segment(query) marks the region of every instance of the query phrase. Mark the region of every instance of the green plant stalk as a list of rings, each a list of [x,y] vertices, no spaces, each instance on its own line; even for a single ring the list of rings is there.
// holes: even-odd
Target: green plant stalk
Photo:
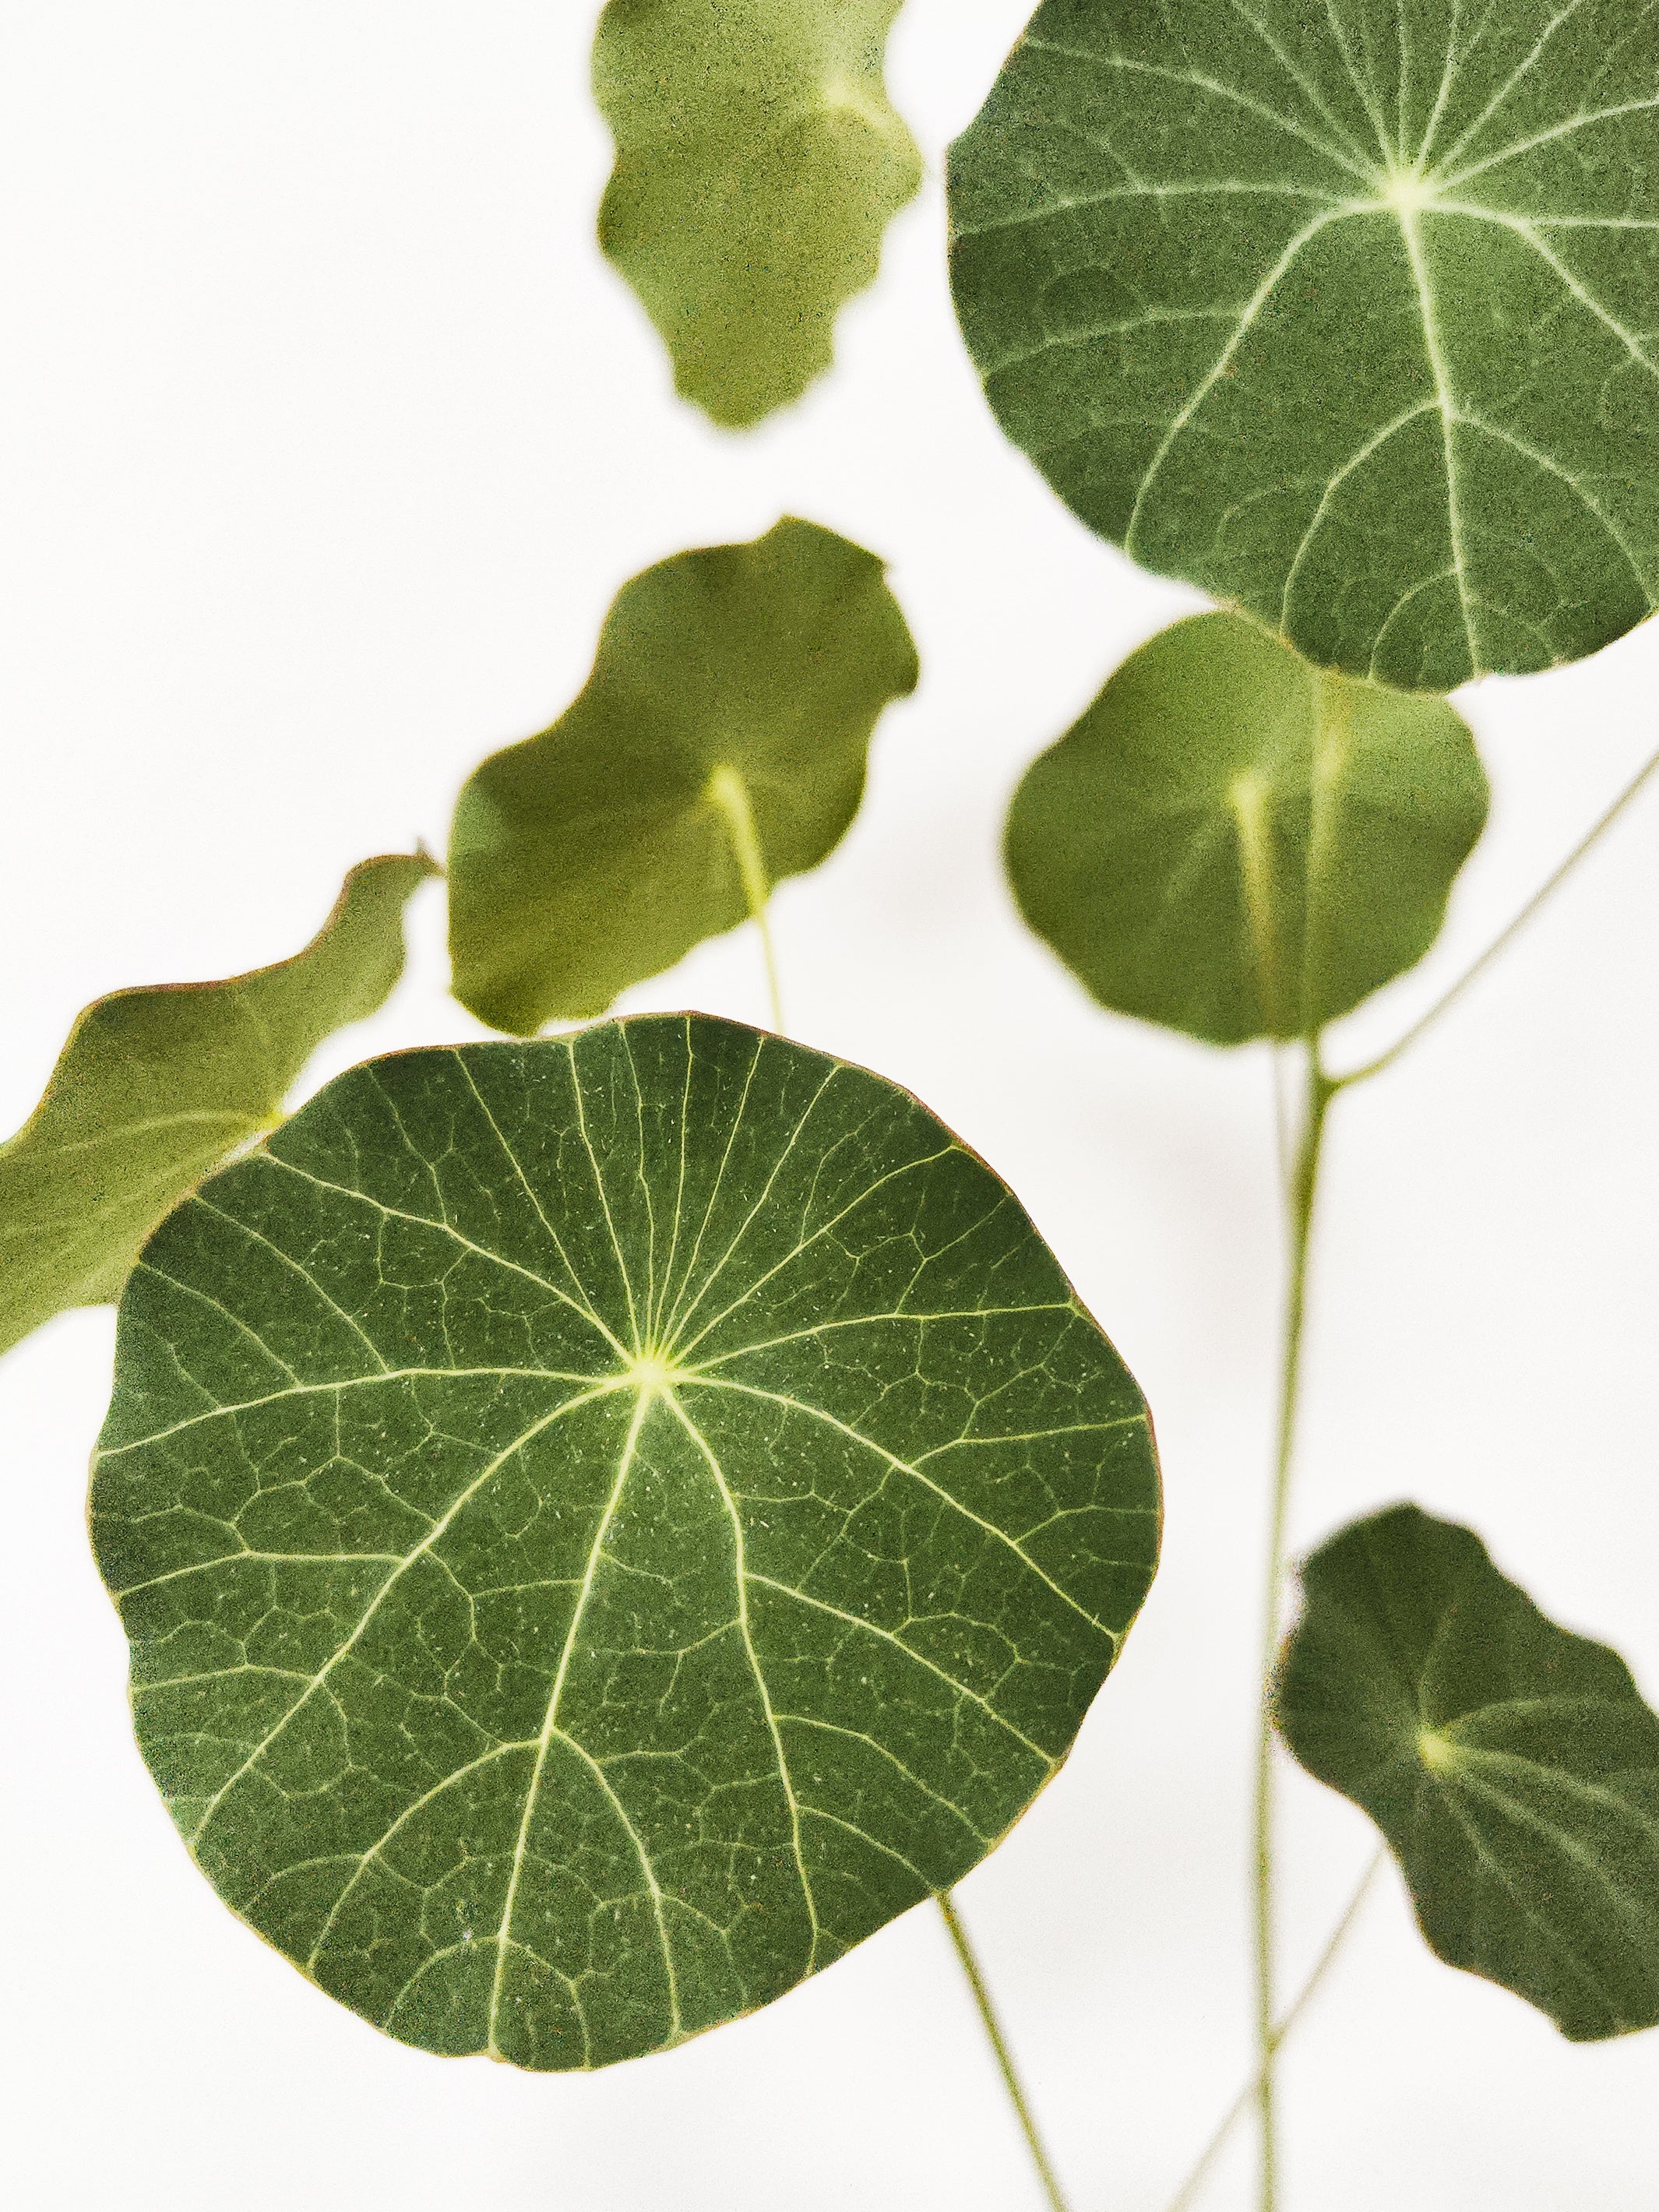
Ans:
[[[1299,1993],[1275,2026],[1272,2039],[1274,2055],[1283,2046],[1321,1987],[1352,1929],[1374,1881],[1384,1862],[1386,1852],[1376,1852],[1347,1907]],[[1216,2158],[1237,2123],[1260,2094],[1261,2067],[1237,2093],[1166,2212],[1189,2212]]]
[[[1261,2137],[1259,2212],[1278,2212],[1278,2166],[1275,2063],[1279,2045],[1274,1963],[1276,1916],[1274,1871],[1274,1751],[1270,1694],[1281,1626],[1282,1598],[1306,1307],[1310,1244],[1327,1113],[1340,1086],[1323,1071],[1317,1036],[1309,1040],[1307,1104],[1290,1198],[1291,1243],[1278,1419],[1276,1463],[1265,1589],[1261,1697],[1255,1773],[1254,1832],[1256,2012],[1259,2073],[1256,2089]]]
[[[1534,895],[1465,972],[1392,1046],[1371,1060],[1332,1080],[1340,1088],[1366,1080],[1385,1071],[1448,1012],[1522,932],[1659,773],[1659,751],[1656,751]]]
[[[1067,2206],[1022,2087],[981,1971],[949,1891],[936,1893],[936,1900],[968,1981],[1037,2172],[1052,2212],[1067,2212]]]
[[[757,927],[763,948],[770,1000],[773,1028],[781,1036],[785,1031],[780,988],[769,918],[770,886],[745,780],[736,769],[726,765],[713,771],[708,787],[709,799],[722,816],[738,866],[750,916]]]
[[[1069,2212],[1006,2044],[984,1976],[949,1892],[936,1893],[936,1899],[972,1992],[982,2023],[1052,2212]],[[710,777],[708,795],[725,819],[752,918],[758,927],[763,946],[775,1029],[783,1033],[781,994],[768,918],[769,888],[746,785],[738,772],[723,766]]]
[[[1278,1424],[1277,1453],[1264,1605],[1262,1693],[1255,1790],[1255,1929],[1258,2073],[1253,2087],[1261,2122],[1260,2212],[1277,2212],[1279,2198],[1275,2061],[1286,2031],[1309,1990],[1280,2025],[1275,2022],[1274,1754],[1271,1696],[1282,1620],[1282,1597],[1305,1317],[1310,1251],[1326,1122],[1330,1105],[1339,1092],[1385,1071],[1448,1012],[1510,945],[1604,838],[1659,772],[1659,753],[1654,754],[1480,957],[1391,1048],[1367,1064],[1337,1076],[1325,1071],[1317,1034],[1308,1039],[1308,1085],[1304,1123],[1288,1194],[1291,1245]],[[1170,2212],[1182,2212],[1235,2116],[1231,2114]],[[1321,816],[1316,806],[1314,872]]]
[[[768,918],[770,890],[745,781],[736,770],[723,766],[709,778],[709,796],[725,820],[751,916],[759,929],[764,953],[774,1027],[781,1035],[784,1028],[780,986]],[[1014,2064],[981,1968],[949,1892],[937,1893],[937,1902],[959,1959],[1052,2212],[1068,2212]]]

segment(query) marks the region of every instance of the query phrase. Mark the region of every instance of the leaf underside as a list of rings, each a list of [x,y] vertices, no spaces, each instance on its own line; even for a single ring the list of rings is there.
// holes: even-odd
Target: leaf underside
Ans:
[[[750,910],[722,780],[741,792],[767,882],[817,866],[843,836],[862,799],[869,743],[883,708],[916,686],[916,652],[877,556],[819,526],[786,517],[755,542],[689,551],[657,564],[622,587],[605,621],[592,677],[578,699],[548,731],[488,758],[463,787],[453,827],[450,858],[450,939],[456,996],[488,1024],[528,1035],[550,1020],[599,1014],[629,985],[669,968],[700,941],[742,922]]]
[[[231,1906],[337,1998],[407,2043],[546,2069],[592,2067],[666,2046],[775,1997],[982,1857],[1062,1760],[1151,1581],[1158,1530],[1156,1463],[1142,1398],[1010,1193],[916,1102],[876,1076],[728,1023],[689,1015],[603,1025],[568,1040],[416,1052],[354,1070],[173,1215],[148,1248],[121,1304],[115,1396],[94,1466],[94,1539],[131,1638],[139,1742],[196,1858]]]
[[[1130,657],[1076,725],[1028,770],[1011,807],[1006,844],[1009,875],[1024,915],[1103,1005],[1221,1044],[1307,1034],[1344,1013],[1419,959],[1440,932],[1452,883],[1486,820],[1487,784],[1468,728],[1449,707],[1321,672],[1242,617],[1215,613],[1175,625]]]
[[[920,187],[921,161],[908,130],[888,100],[882,76],[885,40],[901,0],[611,0],[599,25],[592,70],[596,98],[617,142],[617,162],[600,210],[600,243],[644,304],[673,358],[677,390],[725,427],[744,428],[794,400],[832,364],[834,321],[842,305],[875,280],[885,226]]]
[[[144,1238],[187,1191],[274,1121],[311,1054],[332,1031],[374,1012],[396,984],[404,963],[402,912],[408,897],[436,865],[422,855],[379,857],[354,868],[319,935],[293,959],[224,981],[125,990],[94,1002],[79,1016],[33,1116],[0,1151],[0,1352],[64,1309],[115,1299]]]
[[[1424,1936],[1441,1958],[1501,1984],[1544,2010],[1571,2040],[1597,2040],[1659,2023],[1659,1718],[1642,1699],[1625,1663],[1607,1646],[1560,1629],[1495,1568],[1474,1532],[1402,1505],[1349,1527],[1316,1552],[1304,1566],[1305,1613],[1287,1645],[1275,1690],[1278,1725],[1308,1771],[1364,1808],[1379,1825],[1405,1871]]]
[[[1443,691],[1488,670],[1528,671],[1592,653],[1646,616],[1659,583],[1659,20],[1644,0],[1045,0],[950,163],[955,294],[966,337],[999,421],[1084,520],[1145,563],[1246,606],[1318,662],[1407,688]]]

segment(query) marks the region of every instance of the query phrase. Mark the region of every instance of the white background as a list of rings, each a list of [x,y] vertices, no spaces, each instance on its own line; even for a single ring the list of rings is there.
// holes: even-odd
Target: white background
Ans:
[[[941,149],[977,108],[1024,13],[1023,0],[910,0],[893,41],[891,82],[929,156],[929,186],[893,230],[880,284],[843,318],[838,374],[758,434],[723,436],[675,402],[656,337],[592,240],[610,146],[585,91],[593,0],[10,0],[0,11],[0,1130],[25,1118],[78,1006],[118,985],[222,975],[296,951],[360,856],[445,838],[455,789],[483,753],[544,725],[578,689],[613,589],[653,559],[804,514],[882,551],[921,647],[923,688],[882,726],[866,809],[834,860],[777,899],[778,945],[794,1033],[909,1084],[1011,1179],[1152,1398],[1165,1455],[1170,1520],[1163,1577],[1067,1771],[963,1896],[1079,2212],[1158,2212],[1249,2064],[1245,1826],[1279,1271],[1266,1056],[1218,1054],[1098,1013],[1014,917],[996,854],[1012,786],[1130,647],[1194,602],[1085,535],[994,428],[955,336],[942,266]],[[540,2077],[405,2051],[336,2007],[226,1913],[184,1855],[127,1733],[122,1640],[83,1539],[84,1467],[106,1397],[112,1324],[106,1310],[63,1316],[0,1368],[0,1711],[3,2179],[20,2211],[428,2212],[507,2203],[570,2212],[1024,2211],[1039,2202],[936,1915],[919,1911],[776,2007],[673,2054],[590,2077]],[[1656,1084],[1658,790],[1503,964],[1400,1069],[1338,1108],[1318,1255],[1297,1544],[1402,1494],[1470,1521],[1552,1613],[1613,1641],[1659,1693]],[[1659,2135],[1659,2035],[1576,2050],[1518,2002],[1430,1958],[1389,1874],[1287,2064],[1291,2212],[1651,2207]],[[1468,696],[1498,801],[1438,951],[1353,1024],[1353,1050],[1386,1041],[1494,932],[1653,745],[1659,635],[1639,634],[1578,669]],[[1297,1776],[1288,1781],[1287,1970],[1313,1957],[1370,1849],[1363,1817]],[[327,1049],[307,1086],[374,1050],[477,1033],[446,994],[441,890],[417,902],[410,974],[385,1012]],[[763,1015],[758,953],[742,931],[627,1002]],[[1206,2202],[1248,2204],[1247,2142]]]

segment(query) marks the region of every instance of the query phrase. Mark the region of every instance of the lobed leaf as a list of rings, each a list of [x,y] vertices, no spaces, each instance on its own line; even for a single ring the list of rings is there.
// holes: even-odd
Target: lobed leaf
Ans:
[[[1485,826],[1488,787],[1468,729],[1450,707],[1321,672],[1243,617],[1218,613],[1189,619],[1157,636],[1119,668],[1079,723],[1032,765],[1014,796],[1005,842],[1009,875],[1024,915],[1103,1005],[1220,1044],[1306,1034],[1340,1015],[1419,959],[1438,935],[1453,880]]]
[[[1379,1825],[1405,1872],[1425,1937],[1443,1960],[1495,1981],[1545,2011],[1571,2040],[1593,2040],[1659,2024],[1659,1718],[1643,1700],[1625,1663],[1608,1647],[1559,1627],[1495,1567],[1474,1533],[1404,1504],[1352,1525],[1321,1547],[1304,1566],[1305,1611],[1285,1650],[1274,1697],[1279,1729],[1307,1771],[1362,1806]]]
[[[998,419],[1081,519],[1145,563],[1242,605],[1317,661],[1403,687],[1443,692],[1488,670],[1529,671],[1593,653],[1652,610],[1659,574],[1659,45],[1647,0],[1043,0],[975,122],[952,149],[950,178],[955,293],[966,338]]]
[[[0,1152],[0,1352],[64,1308],[115,1299],[144,1239],[181,1197],[243,1145],[270,1128],[311,1054],[334,1030],[371,1014],[386,998],[403,969],[403,906],[436,864],[422,854],[373,859],[352,870],[321,933],[293,959],[223,981],[125,990],[97,1001],[79,1015],[36,1112]]]
[[[908,131],[888,100],[882,76],[885,39],[901,0],[611,0],[599,22],[592,67],[596,98],[617,141],[617,161],[599,214],[600,244],[644,304],[673,358],[677,390],[726,427],[746,427],[796,398],[833,362],[833,322],[842,303],[875,280],[885,225],[919,189],[922,162]]]
[[[551,1019],[601,1013],[626,987],[672,966],[702,939],[731,929],[750,913],[744,850],[749,848],[766,884],[818,865],[847,830],[862,798],[869,742],[883,707],[916,686],[916,652],[878,558],[829,531],[787,518],[755,542],[684,553],[658,564],[622,587],[606,620],[589,683],[550,729],[488,758],[464,787],[454,818],[450,857],[450,939],[456,996],[493,1027],[528,1035]]]
[[[130,1634],[139,1743],[196,1859],[232,1907],[337,1999],[406,2043],[550,2069],[595,2066],[665,2047],[775,1997],[983,1857],[1062,1761],[1152,1580],[1159,1524],[1156,1461],[1143,1399],[1008,1189],[927,1112],[882,1078],[726,1021],[642,1018],[554,1041],[415,1052],[355,1069],[173,1215],[149,1246],[121,1304],[114,1397],[95,1462],[91,1512],[98,1557]]]

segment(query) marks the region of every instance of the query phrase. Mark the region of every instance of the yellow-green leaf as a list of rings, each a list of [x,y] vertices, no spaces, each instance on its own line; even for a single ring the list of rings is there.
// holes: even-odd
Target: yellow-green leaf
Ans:
[[[1103,1005],[1219,1043],[1303,1034],[1338,1017],[1423,957],[1440,930],[1451,884],[1486,823],[1488,787],[1468,728],[1449,705],[1322,672],[1243,617],[1214,613],[1173,626],[1129,658],[1075,726],[1032,765],[1014,798],[1006,840],[1009,873],[1024,914]]]
[[[922,164],[908,131],[888,100],[882,76],[885,40],[901,0],[613,0],[600,21],[592,67],[596,96],[617,141],[617,163],[600,210],[600,243],[639,295],[672,354],[678,391],[726,427],[745,427],[799,397],[833,362],[833,323],[842,304],[875,279],[885,224],[917,191]]]
[[[609,612],[589,684],[550,729],[486,759],[463,789],[455,815],[450,854],[450,931],[456,995],[482,1019],[501,1030],[530,1035],[550,1019],[599,1014],[628,986],[669,968],[702,939],[736,927],[780,878],[817,866],[848,828],[862,796],[869,740],[884,707],[917,683],[916,652],[878,558],[831,532],[787,518],[755,542],[690,551],[658,564],[623,586]]]
[[[0,1351],[8,1348],[60,1310],[115,1298],[143,1243],[161,1218],[203,1178],[279,1120],[283,1101],[316,1047],[334,1030],[374,1012],[403,969],[402,908],[435,863],[422,854],[379,857],[354,868],[320,933],[293,959],[223,981],[125,990],[94,1002],[79,1016],[35,1114],[0,1151]]]

